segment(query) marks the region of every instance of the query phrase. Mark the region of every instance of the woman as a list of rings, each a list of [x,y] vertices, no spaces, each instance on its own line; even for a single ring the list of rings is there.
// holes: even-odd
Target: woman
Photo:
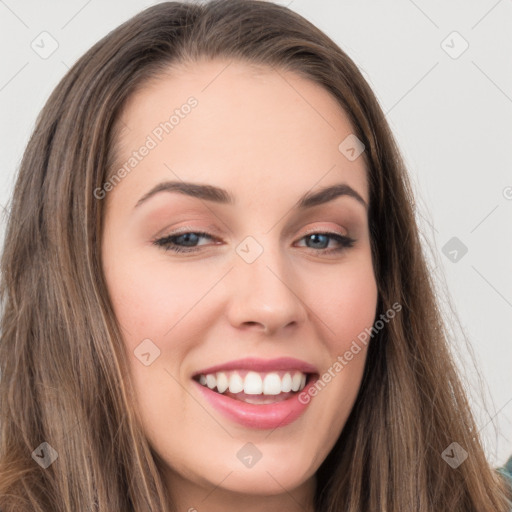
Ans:
[[[14,194],[2,261],[2,280],[0,507],[4,511],[316,510],[508,511],[512,502],[505,478],[488,465],[447,345],[447,337],[419,239],[409,181],[392,134],[372,91],[350,58],[314,26],[288,9],[266,2],[229,0],[200,5],[169,2],[150,7],[106,36],[82,57],[60,83],[44,107],[24,156]]]

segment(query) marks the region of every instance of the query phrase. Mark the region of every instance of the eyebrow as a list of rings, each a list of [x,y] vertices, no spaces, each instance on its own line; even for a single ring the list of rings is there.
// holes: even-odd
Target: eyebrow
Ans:
[[[177,192],[188,196],[221,204],[231,205],[235,204],[235,200],[234,196],[224,189],[211,185],[200,184],[180,181],[166,181],[156,185],[140,198],[136,204],[135,208],[139,206],[153,196],[161,192]],[[330,201],[340,196],[346,196],[354,198],[367,209],[368,205],[359,193],[347,184],[342,183],[326,187],[314,192],[308,192],[299,198],[295,207],[301,210],[316,206]]]

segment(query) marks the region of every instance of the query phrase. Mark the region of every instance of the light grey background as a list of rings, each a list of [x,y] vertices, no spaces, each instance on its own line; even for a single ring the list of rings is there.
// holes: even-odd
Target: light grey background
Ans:
[[[445,301],[451,299],[474,352],[474,358],[484,380],[485,409],[478,393],[479,382],[460,332],[454,332],[453,349],[458,353],[488,457],[493,464],[501,466],[512,453],[512,241],[511,232],[512,206],[512,33],[512,0],[452,1],[389,0],[380,2],[365,0],[278,0],[311,21],[335,40],[355,61],[375,91],[404,155],[417,196],[418,217],[423,233],[425,247],[440,288],[445,290],[444,308],[451,315]],[[67,70],[91,45],[128,18],[155,2],[136,0],[106,2],[98,0],[45,1],[35,0],[0,0],[0,109],[0,206],[7,207],[16,171],[36,117],[50,93]],[[52,38],[59,46],[48,58],[42,58],[32,47],[38,48],[39,53],[51,50]],[[468,249],[462,256],[461,243]],[[3,238],[4,226],[2,222],[0,232]]]

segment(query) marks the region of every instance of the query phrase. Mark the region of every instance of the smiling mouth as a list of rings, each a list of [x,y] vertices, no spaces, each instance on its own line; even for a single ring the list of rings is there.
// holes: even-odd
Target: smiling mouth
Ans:
[[[251,404],[271,404],[286,400],[298,394],[315,375],[311,373],[305,373],[299,370],[284,370],[268,372],[259,372],[243,370],[236,370],[232,371],[221,371],[213,373],[196,375],[193,379],[201,385],[217,393],[239,401]]]

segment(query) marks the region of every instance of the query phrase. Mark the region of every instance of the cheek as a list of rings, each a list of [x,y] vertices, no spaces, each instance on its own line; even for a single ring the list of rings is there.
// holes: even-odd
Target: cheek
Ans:
[[[311,287],[309,298],[313,310],[319,318],[317,325],[321,325],[322,332],[320,337],[323,341],[328,357],[317,384],[310,396],[316,408],[321,409],[326,421],[324,426],[330,426],[332,430],[327,429],[324,434],[328,438],[334,439],[339,433],[350,412],[357,395],[365,366],[368,345],[371,341],[370,333],[375,320],[378,297],[377,285],[369,257],[356,258],[345,266],[340,266],[339,273],[316,277],[315,287]]]
[[[134,253],[128,255],[112,252],[106,262],[106,278],[115,314],[120,326],[140,409],[145,420],[154,416],[165,415],[166,407],[182,408],[181,388],[173,378],[179,378],[181,362],[195,342],[194,337],[201,334],[203,323],[195,307],[211,286],[212,276],[204,264],[201,272],[192,272],[178,265],[170,266],[167,255],[143,256]],[[150,365],[145,366],[137,356],[150,352]],[[154,417],[146,427],[149,433],[153,429]]]
[[[317,382],[308,392],[302,395],[303,403],[310,402],[310,416],[323,419],[314,424],[314,433],[322,443],[310,447],[318,464],[324,459],[338,438],[353,408],[361,383],[365,365],[368,345],[370,338],[366,333],[372,326],[375,319],[378,291],[371,265],[360,265],[344,269],[336,282],[326,280],[323,287],[317,286],[310,296],[315,305],[314,310],[320,319],[317,325],[322,325],[322,338],[328,357]],[[316,283],[322,285],[321,280]]]
[[[324,277],[320,276],[315,279],[315,286],[310,289],[310,298],[313,310],[318,316],[325,328],[324,338],[329,345],[329,351],[334,357],[348,349],[351,342],[367,328],[371,326],[375,319],[378,296],[378,291],[370,259],[366,258],[346,266],[340,266],[340,271]]]
[[[180,363],[184,358],[188,349],[188,340],[192,334],[189,318],[186,314],[197,301],[197,277],[180,271],[170,272],[162,262],[139,260],[136,256],[117,260],[117,265],[110,269],[107,279],[115,314],[119,322],[130,369],[130,378],[133,384],[133,401],[139,414],[143,429],[150,443],[154,448],[161,445],[164,432],[169,430],[180,431],[181,425],[178,417],[187,415],[186,411],[187,405],[184,399],[182,388],[178,382],[180,373]],[[144,365],[142,353],[149,352],[149,365]]]
[[[207,289],[208,280],[204,280],[204,272],[198,273],[186,271],[178,266],[171,268],[164,258],[144,260],[132,257],[118,260],[118,264],[110,270],[107,280],[116,315],[131,344],[140,336],[160,339],[181,322],[181,319],[187,311],[192,309],[200,297]]]

